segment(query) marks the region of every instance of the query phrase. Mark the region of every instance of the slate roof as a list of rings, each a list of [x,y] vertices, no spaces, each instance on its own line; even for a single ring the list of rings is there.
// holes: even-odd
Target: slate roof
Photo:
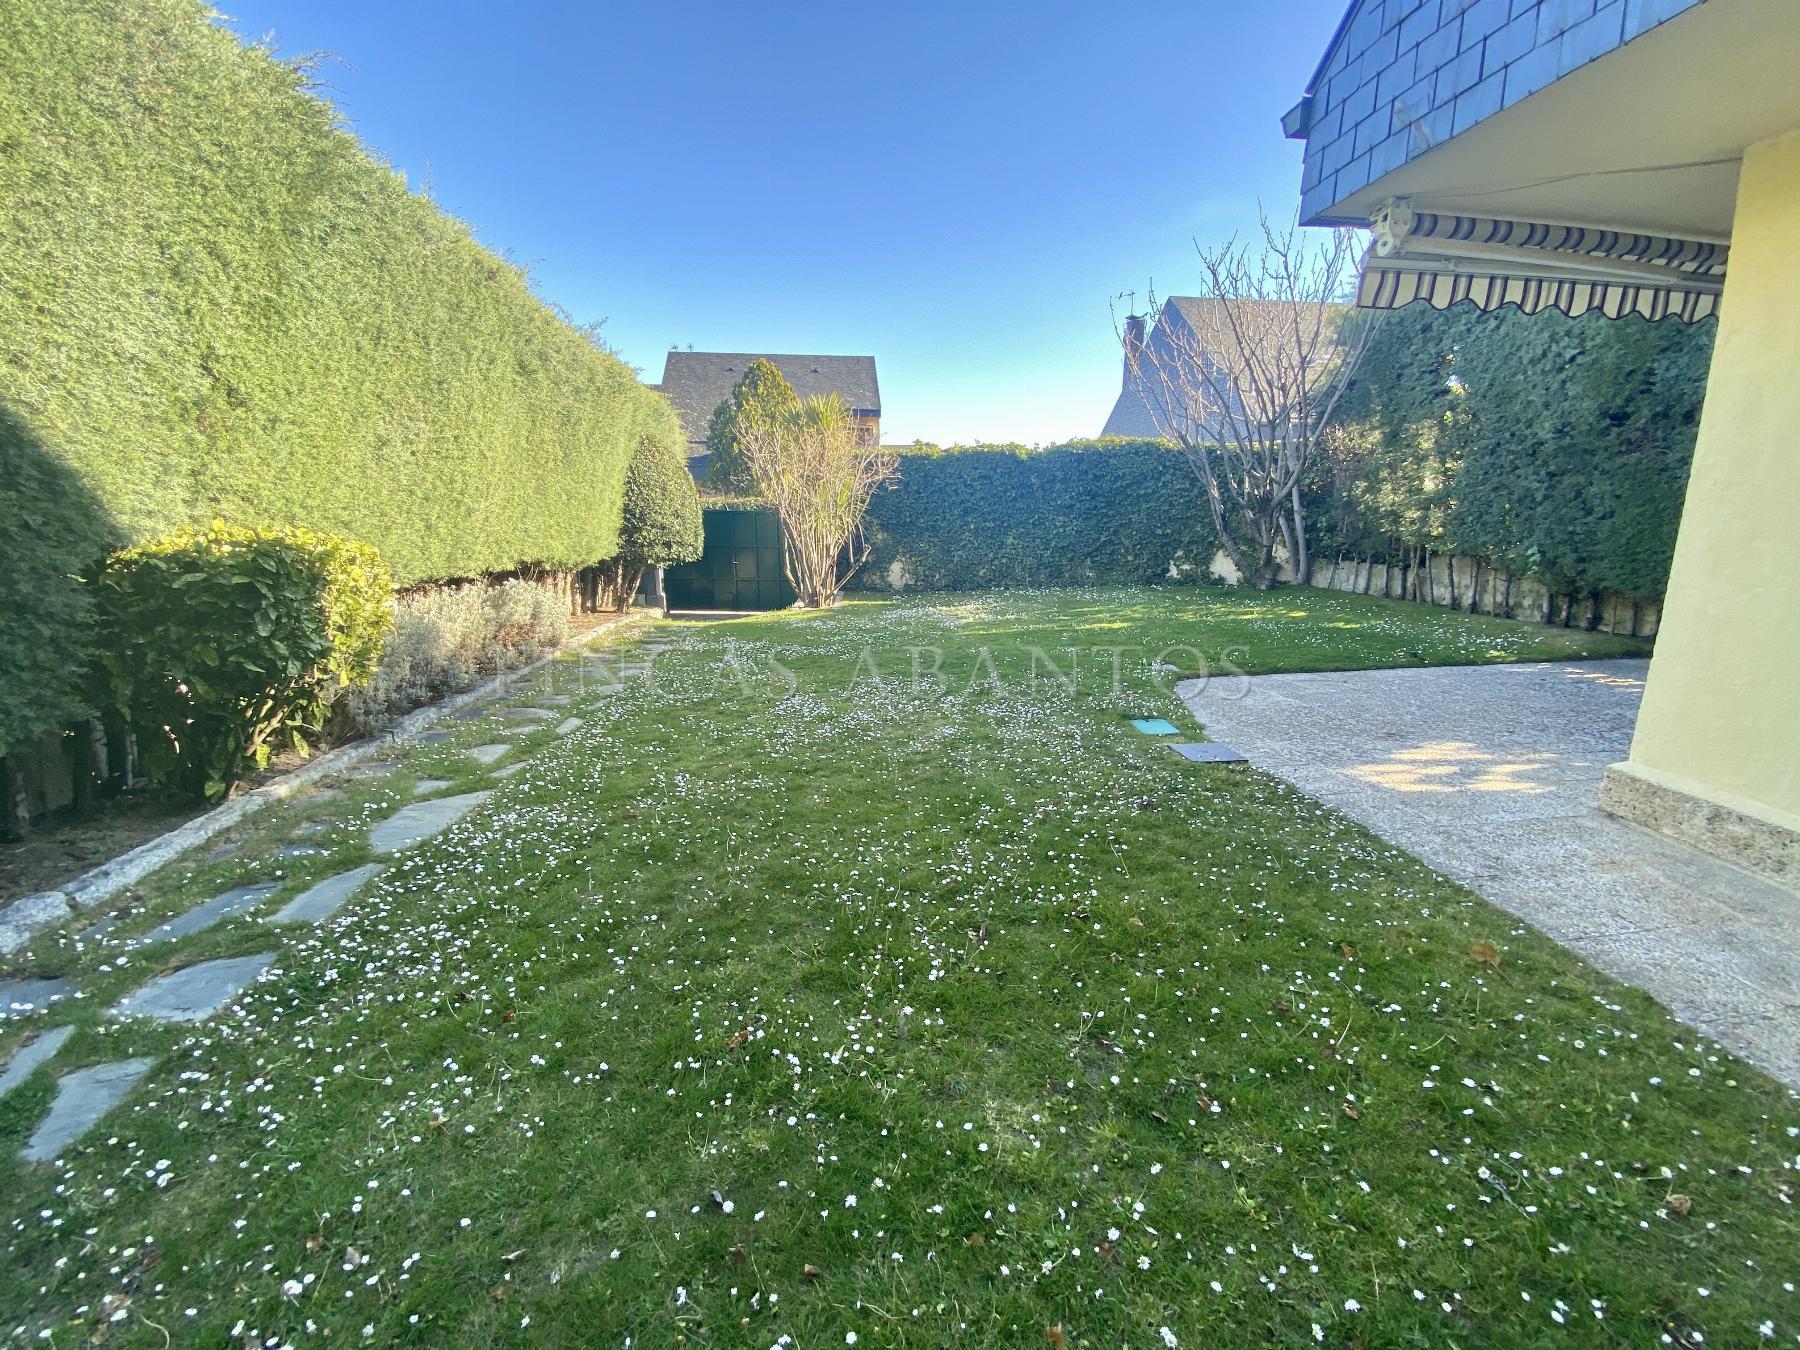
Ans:
[[[1121,391],[1100,435],[1155,439],[1169,436],[1162,419],[1153,409],[1132,374],[1129,362],[1125,362]],[[1193,334],[1203,335],[1223,330],[1227,323],[1218,300],[1209,297],[1169,296],[1145,338],[1152,347],[1168,351],[1167,331],[1172,322],[1170,311],[1175,311]],[[1236,301],[1240,315],[1250,308],[1275,310],[1286,309],[1286,301],[1254,301],[1241,299]],[[1199,428],[1203,436],[1222,436],[1228,433],[1226,424],[1222,422],[1217,426]],[[1225,355],[1235,356],[1237,348],[1227,340]]]
[[[1697,5],[1702,0],[1351,0],[1299,104],[1283,118],[1284,133],[1307,142],[1302,183],[1302,225],[1346,219],[1336,208],[1349,197],[1436,146]]]
[[[1138,382],[1134,381],[1130,363],[1125,361],[1121,391],[1099,435],[1147,439],[1168,439],[1167,430],[1144,396]],[[1153,344],[1164,346],[1169,309],[1173,308],[1191,323],[1199,322],[1201,314],[1210,312],[1217,303],[1202,297],[1169,296],[1149,329],[1147,340]]]
[[[860,356],[669,351],[660,387],[676,410],[691,446],[703,443],[712,413],[729,395],[749,364],[760,357],[774,363],[802,399],[837,393],[853,411],[880,417],[880,398],[874,357]]]
[[[1100,433],[1101,437],[1125,437],[1135,439],[1161,439],[1165,434],[1127,371],[1123,388]]]

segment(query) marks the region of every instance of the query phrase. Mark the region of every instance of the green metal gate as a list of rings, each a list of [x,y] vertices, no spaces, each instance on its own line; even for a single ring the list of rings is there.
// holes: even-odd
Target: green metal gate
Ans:
[[[753,611],[786,608],[797,598],[783,570],[779,521],[774,510],[708,508],[703,511],[704,549],[701,559],[665,570],[664,585],[671,610],[730,610]]]

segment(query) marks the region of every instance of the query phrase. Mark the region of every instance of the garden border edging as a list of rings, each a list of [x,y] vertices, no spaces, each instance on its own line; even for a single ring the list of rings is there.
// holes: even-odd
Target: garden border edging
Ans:
[[[361,763],[393,743],[413,740],[426,728],[576,648],[588,645],[601,635],[660,614],[657,610],[634,610],[566,642],[517,669],[502,672],[469,689],[409,713],[384,732],[326,752],[278,779],[233,799],[86,872],[62,887],[21,897],[0,909],[0,955],[8,955],[25,947],[36,934],[103,903],[192,848],[211,839],[267,807],[292,796],[325,778]]]

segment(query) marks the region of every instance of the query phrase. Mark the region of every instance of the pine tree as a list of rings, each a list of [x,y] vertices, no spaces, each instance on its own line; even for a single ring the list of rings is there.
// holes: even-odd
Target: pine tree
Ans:
[[[710,456],[706,482],[710,491],[745,495],[755,490],[743,453],[743,429],[748,421],[777,419],[799,405],[795,391],[773,362],[759,357],[750,363],[728,397],[713,411],[705,443]]]

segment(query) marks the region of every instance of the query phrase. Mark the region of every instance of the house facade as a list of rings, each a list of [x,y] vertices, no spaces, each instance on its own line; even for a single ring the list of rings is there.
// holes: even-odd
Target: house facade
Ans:
[[[878,439],[881,407],[875,360],[870,356],[700,352],[670,350],[659,387],[675,408],[687,440],[690,471],[697,481],[704,482],[709,458],[705,445],[709,422],[718,405],[726,400],[752,361],[763,359],[773,363],[801,398],[839,395],[872,441]]]
[[[1356,297],[1365,308],[1455,304],[1601,314],[1624,321],[1688,322],[1718,314],[1714,358],[1659,635],[1629,760],[1608,770],[1603,808],[1793,884],[1800,881],[1800,569],[1790,535],[1800,491],[1800,79],[1800,10],[1792,0],[1354,0],[1283,130],[1306,143],[1301,216],[1306,223],[1368,226],[1375,236]]]

